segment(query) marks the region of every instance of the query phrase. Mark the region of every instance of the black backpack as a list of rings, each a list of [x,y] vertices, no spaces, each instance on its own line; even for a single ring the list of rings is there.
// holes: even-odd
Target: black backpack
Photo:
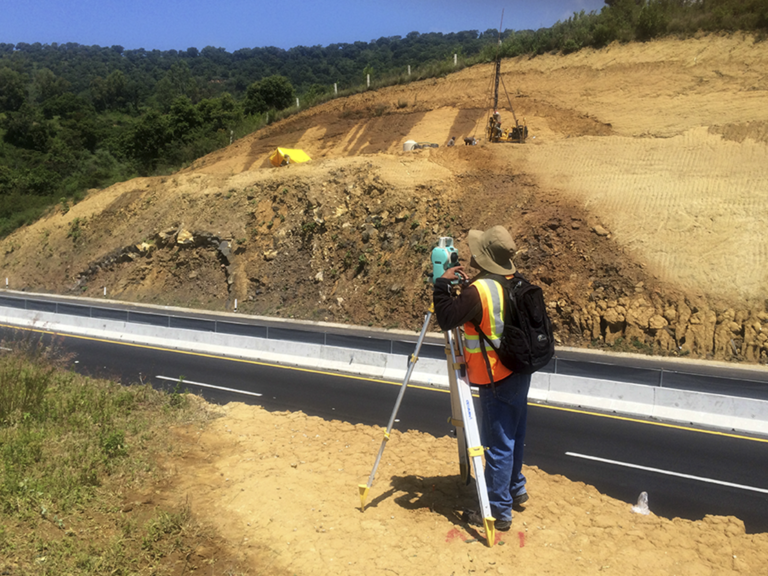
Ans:
[[[551,322],[547,314],[542,289],[528,282],[522,275],[516,272],[510,280],[502,276],[492,275],[485,276],[498,282],[502,285],[505,301],[505,310],[504,327],[498,349],[494,346],[475,322],[475,326],[481,338],[481,349],[490,375],[490,365],[483,341],[487,342],[497,353],[503,365],[517,374],[532,374],[545,366],[554,355],[554,339]]]

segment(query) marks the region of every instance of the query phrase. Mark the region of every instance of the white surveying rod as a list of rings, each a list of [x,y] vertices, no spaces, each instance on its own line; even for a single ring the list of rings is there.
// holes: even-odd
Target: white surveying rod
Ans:
[[[433,305],[430,305],[429,311],[425,318],[424,323],[415,348],[414,354],[409,358],[408,369],[402,384],[382,442],[372,470],[367,483],[358,485],[361,502],[361,510],[364,511],[366,498],[369,490],[372,485],[377,469],[381,459],[392,428],[409,380],[418,359],[418,355],[426,333],[427,328],[433,312]]]
[[[476,488],[488,546],[492,547],[495,542],[495,519],[492,515],[484,474],[483,457],[484,449],[481,443],[478,428],[478,421],[471,390],[466,374],[466,368],[461,337],[458,328],[445,332],[450,392],[451,396],[452,414],[450,421],[456,428],[458,444],[461,478],[468,483],[470,463],[474,474]]]

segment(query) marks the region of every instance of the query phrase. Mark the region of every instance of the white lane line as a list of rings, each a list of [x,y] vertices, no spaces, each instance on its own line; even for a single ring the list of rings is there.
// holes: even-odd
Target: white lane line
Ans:
[[[707,478],[686,474],[655,468],[628,463],[586,455],[566,451],[565,455],[596,461],[611,464],[673,476],[684,478],[725,486],[764,493],[768,493],[768,489],[754,487]]]
[[[210,388],[219,390],[260,397],[263,394],[246,391],[224,387],[182,379],[182,384],[187,384]],[[157,375],[156,378],[175,382],[179,382],[180,378],[175,378],[159,375]]]

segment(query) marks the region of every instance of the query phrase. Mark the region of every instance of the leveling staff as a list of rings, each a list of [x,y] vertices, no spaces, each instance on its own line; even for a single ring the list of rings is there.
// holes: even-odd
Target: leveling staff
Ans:
[[[493,348],[480,339],[475,323],[494,345],[498,347],[504,324],[504,305],[502,286],[486,275],[493,274],[510,277],[517,271],[511,259],[517,247],[509,233],[503,226],[495,226],[485,231],[471,230],[467,238],[472,255],[470,266],[482,271],[457,295],[453,295],[451,282],[457,279],[469,280],[464,266],[457,266],[449,269],[435,281],[433,297],[435,313],[440,327],[446,331],[462,325],[464,330],[464,354],[469,382],[478,386],[482,413],[481,442],[487,447],[485,473],[489,499],[497,530],[506,531],[511,528],[512,508],[528,500],[522,468],[527,414],[527,399],[531,376],[513,373],[502,364]],[[482,518],[478,512],[467,512],[463,519],[474,524],[482,525]],[[488,366],[481,350],[481,345],[486,347]]]

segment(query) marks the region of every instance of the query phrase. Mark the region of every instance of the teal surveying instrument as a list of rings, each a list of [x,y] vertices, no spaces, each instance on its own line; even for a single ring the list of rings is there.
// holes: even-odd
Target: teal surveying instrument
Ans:
[[[492,515],[485,481],[482,455],[484,451],[480,441],[477,418],[470,386],[466,374],[462,337],[458,327],[445,333],[445,345],[452,413],[448,421],[455,427],[458,443],[459,463],[461,479],[468,484],[470,480],[470,466],[473,473],[488,547],[492,547],[495,542],[495,520]],[[406,389],[416,363],[434,308],[430,305],[413,354],[409,357],[407,371],[390,418],[372,470],[367,483],[358,485],[361,502],[361,510],[365,511],[365,502],[373,481]],[[440,237],[437,247],[433,249],[431,259],[433,267],[432,283],[449,269],[458,265],[458,254],[450,237]]]

